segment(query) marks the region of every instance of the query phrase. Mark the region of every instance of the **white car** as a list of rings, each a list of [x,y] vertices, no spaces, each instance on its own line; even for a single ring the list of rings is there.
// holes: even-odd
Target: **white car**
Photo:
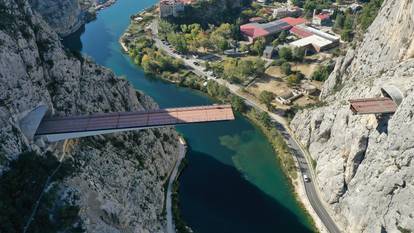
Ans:
[[[310,178],[305,174],[303,176],[304,181],[306,182],[310,182]]]

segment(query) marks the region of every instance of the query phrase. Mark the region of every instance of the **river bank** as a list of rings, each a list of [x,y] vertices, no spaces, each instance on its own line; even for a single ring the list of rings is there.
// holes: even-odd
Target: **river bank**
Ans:
[[[128,28],[120,38],[119,41],[124,52],[128,54],[134,61],[138,65],[143,68],[146,73],[178,85],[200,91],[220,102],[231,102],[232,106],[258,128],[262,131],[271,145],[280,163],[286,177],[289,181],[291,192],[295,194],[295,199],[303,211],[307,213],[308,220],[312,223],[313,231],[327,232],[307,199],[303,186],[302,175],[299,169],[298,162],[283,137],[276,129],[268,115],[260,109],[252,105],[248,110],[245,105],[240,107],[240,103],[244,101],[236,95],[232,94],[230,90],[226,87],[217,83],[213,80],[209,80],[198,75],[182,62],[176,64],[176,70],[172,71],[164,71],[160,69],[156,71],[146,69],[142,64],[143,57],[142,56],[137,60],[137,56],[134,52],[134,47],[130,49],[128,46],[138,38],[142,40],[145,45],[151,48],[142,54],[145,56],[151,53],[156,53],[163,59],[174,59],[157,47],[157,43],[151,39],[154,33],[154,26],[151,22],[154,18],[154,8],[150,8],[148,11],[144,11],[131,17],[131,23]],[[133,20],[139,17],[140,21]],[[153,57],[152,59],[157,59],[157,57]]]
[[[165,204],[167,224],[167,233],[175,233],[176,231],[176,226],[175,221],[179,221],[178,224],[181,228],[182,223],[181,223],[180,219],[174,218],[174,213],[177,212],[173,209],[177,207],[175,207],[173,201],[173,195],[176,196],[175,192],[176,192],[175,188],[177,179],[178,179],[180,173],[183,168],[183,160],[184,160],[187,149],[187,145],[185,141],[181,136],[179,139],[179,156],[169,177],[168,181],[166,199]]]
[[[277,229],[281,232],[312,232],[312,227],[304,213],[300,208],[289,188],[288,181],[282,171],[280,163],[275,156],[271,145],[267,141],[265,135],[246,118],[237,113],[236,120],[231,122],[222,122],[184,126],[176,126],[177,131],[184,135],[189,146],[186,158],[183,162],[188,161],[188,166],[183,170],[178,179],[180,185],[179,190],[175,197],[179,203],[177,207],[188,226],[198,233],[225,232],[233,233],[272,232]],[[142,69],[134,64],[132,59],[121,51],[119,40],[131,21],[130,16],[149,8],[155,4],[157,0],[122,0],[101,12],[96,20],[86,25],[84,29],[65,41],[65,45],[72,49],[79,51],[94,59],[98,63],[111,69],[116,75],[124,77],[136,88],[152,97],[162,108],[213,104],[217,101],[198,91],[167,82],[160,79],[144,73]],[[165,213],[158,213],[165,217]]]

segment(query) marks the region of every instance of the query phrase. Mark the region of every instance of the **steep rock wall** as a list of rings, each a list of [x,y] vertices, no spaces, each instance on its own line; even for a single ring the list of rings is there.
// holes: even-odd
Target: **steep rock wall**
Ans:
[[[414,230],[414,217],[411,211],[414,207],[414,166],[412,162],[414,155],[414,108],[413,104],[414,70],[413,48],[414,18],[414,2],[410,0],[385,0],[381,10],[362,41],[354,51],[349,51],[345,57],[339,58],[333,72],[325,83],[320,98],[327,102],[326,106],[311,110],[305,110],[298,113],[291,123],[291,127],[303,145],[307,147],[311,155],[317,162],[316,171],[318,184],[323,198],[331,208],[340,227],[347,232],[398,232],[402,229]],[[402,88],[406,96],[396,113],[391,116],[366,115],[362,116],[353,115],[349,108],[348,99],[381,96],[381,87],[392,84]]]
[[[330,205],[340,226],[347,232],[398,232],[402,229],[414,230],[414,217],[411,211],[414,207],[414,165],[412,161],[414,157],[414,121],[413,117],[414,111],[414,61],[413,57],[414,11],[414,2],[409,0],[386,0],[378,16],[368,30],[362,43],[353,51],[348,52],[346,57],[338,59],[336,67],[324,85],[320,98],[328,103],[326,107],[310,110],[305,110],[297,114],[291,123],[291,127],[302,143],[308,148],[311,155],[317,162],[316,170],[318,183],[324,200]],[[402,87],[406,97],[393,116],[378,116],[372,115],[360,116],[352,115],[347,101],[354,98],[377,97],[381,95],[381,87],[391,84]]]
[[[30,3],[34,10],[40,13],[45,21],[58,33],[62,36],[66,36],[78,30],[82,25],[95,18],[96,11],[94,7],[98,2],[98,0],[61,0],[57,1],[53,0],[29,0]]]
[[[48,150],[57,155],[66,154],[65,159],[72,159],[78,172],[58,185],[63,199],[77,196],[74,200],[81,208],[80,214],[87,232],[164,232],[165,220],[163,215],[164,191],[163,185],[177,158],[178,152],[178,135],[172,128],[165,128],[107,135],[68,141],[64,144],[60,143],[49,144],[41,140],[29,141],[23,136],[19,127],[19,120],[28,112],[40,104],[47,104],[54,115],[67,115],[86,114],[96,112],[129,111],[156,108],[156,104],[148,97],[138,92],[125,80],[117,78],[111,71],[99,66],[75,53],[65,50],[60,42],[59,37],[31,7],[26,0],[0,0],[0,99],[0,170],[8,169],[8,163],[24,151],[35,150],[42,154]]]

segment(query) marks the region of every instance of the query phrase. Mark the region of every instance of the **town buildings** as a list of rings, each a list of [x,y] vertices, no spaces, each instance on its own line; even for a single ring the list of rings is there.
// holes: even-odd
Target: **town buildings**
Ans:
[[[316,10],[315,9],[313,13],[312,24],[319,26],[327,26],[331,24],[331,18],[332,12],[329,10],[322,11],[321,13],[316,14]]]
[[[308,51],[306,53],[310,51],[320,52],[338,46],[340,42],[340,38],[322,31],[315,28],[304,25],[297,25],[290,30],[290,33],[302,39],[300,39],[290,43],[290,46],[303,48]]]
[[[289,30],[296,25],[303,24],[307,21],[306,20],[302,18],[297,18],[288,17],[267,23],[260,24],[262,23],[251,23],[243,25],[239,28],[241,32],[247,40],[251,43],[258,38],[265,38],[276,34],[282,31],[286,31]]]
[[[190,0],[161,0],[159,4],[160,13],[160,17],[162,18],[171,17],[169,16],[176,17],[177,17],[180,13],[184,11],[185,5],[190,4],[193,2]]]
[[[286,17],[299,17],[302,13],[302,9],[298,7],[294,7],[290,8],[279,8],[273,9],[273,15],[272,13],[273,18],[278,19]]]

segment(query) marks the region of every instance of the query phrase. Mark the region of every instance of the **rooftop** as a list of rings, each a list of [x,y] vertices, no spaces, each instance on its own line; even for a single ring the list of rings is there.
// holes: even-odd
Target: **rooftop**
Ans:
[[[325,20],[330,19],[331,15],[328,13],[323,13],[315,15],[315,17],[320,18],[318,19]]]
[[[282,19],[263,24],[257,23],[251,23],[243,25],[240,26],[240,30],[246,35],[250,37],[255,38],[262,37],[270,35],[275,34],[284,30],[288,30],[292,27],[296,25],[302,24],[306,22],[306,20],[302,18],[297,18],[287,17]]]
[[[332,43],[333,42],[317,35],[312,35],[290,43],[290,45],[298,47],[304,47],[308,45],[315,45],[319,47],[327,46],[328,45]]]

